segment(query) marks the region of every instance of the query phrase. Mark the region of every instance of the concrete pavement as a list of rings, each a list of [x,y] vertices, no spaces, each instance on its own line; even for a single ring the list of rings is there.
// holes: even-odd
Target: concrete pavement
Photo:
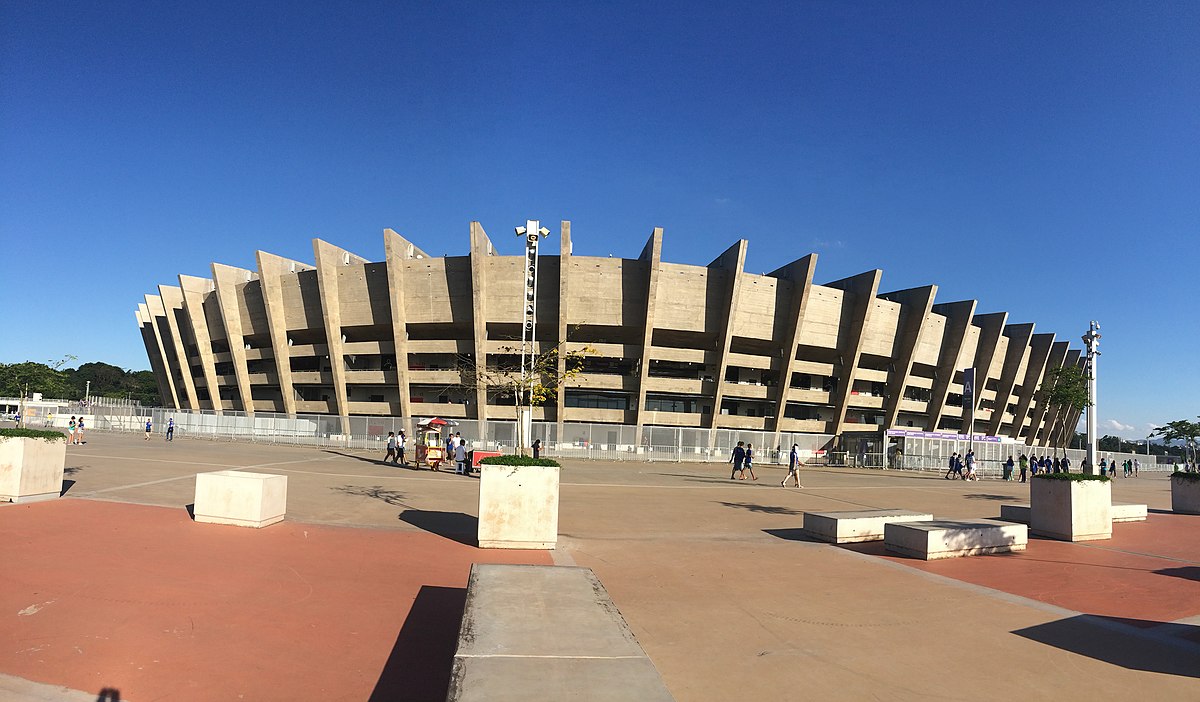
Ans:
[[[431,647],[419,670],[393,663],[392,649],[408,647],[414,627],[453,643],[470,562],[561,562],[594,569],[677,700],[908,699],[980,700],[1120,699],[1139,694],[1179,700],[1200,695],[1200,532],[1198,519],[1152,512],[1147,522],[1115,525],[1113,541],[1070,544],[1033,539],[1025,553],[926,563],[886,556],[876,544],[837,548],[799,535],[803,511],[894,508],[928,511],[940,518],[995,517],[1002,501],[1028,501],[1028,488],[1017,483],[943,481],[939,476],[841,469],[804,471],[805,490],[779,488],[783,469],[756,465],[760,481],[729,481],[726,464],[563,462],[559,550],[553,553],[483,551],[473,547],[477,484],[472,478],[383,466],[372,456],[354,452],[182,439],[173,442],[91,432],[88,445],[68,450],[68,500],[0,507],[0,673],[97,693],[104,684],[130,699],[219,699],[202,693],[214,679],[246,699],[285,699],[281,680],[293,680],[328,699],[435,699],[445,683],[453,651]],[[289,475],[288,520],[260,531],[191,523],[183,508],[192,501],[195,472],[231,467]],[[178,630],[180,612],[195,606],[215,623],[240,593],[254,593],[237,626],[204,637],[177,631],[178,648],[162,647],[161,676],[136,671],[141,649],[127,639],[72,651],[104,621],[130,622],[132,631]],[[1114,482],[1113,499],[1169,510],[1169,482],[1161,474]],[[315,604],[290,592],[292,569],[329,588]],[[61,665],[36,665],[46,642],[77,657],[76,676]],[[297,629],[274,623],[297,617],[319,628],[325,648]],[[117,583],[128,603],[109,612],[99,594]],[[325,551],[303,549],[305,528],[329,545]],[[256,622],[281,634],[245,639]],[[215,606],[201,595],[221,587],[232,588]],[[69,603],[70,615],[57,620],[45,615]],[[223,585],[233,572],[253,575],[239,584]],[[32,615],[19,612],[50,599],[57,601]],[[188,647],[204,644],[216,652],[206,658]],[[350,617],[335,603],[354,601]]]

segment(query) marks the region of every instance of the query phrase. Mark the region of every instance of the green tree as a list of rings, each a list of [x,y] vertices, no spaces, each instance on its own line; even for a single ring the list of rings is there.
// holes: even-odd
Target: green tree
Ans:
[[[1048,402],[1062,406],[1069,411],[1080,411],[1091,405],[1088,387],[1088,378],[1084,370],[1076,365],[1058,367],[1051,370],[1047,381],[1049,389],[1045,391],[1045,396]],[[1061,449],[1063,446],[1055,446]]]
[[[1190,455],[1193,461],[1196,457],[1196,445],[1200,437],[1200,422],[1187,420],[1176,420],[1159,427],[1152,434],[1160,437],[1166,442],[1182,441],[1185,446],[1185,456]]]

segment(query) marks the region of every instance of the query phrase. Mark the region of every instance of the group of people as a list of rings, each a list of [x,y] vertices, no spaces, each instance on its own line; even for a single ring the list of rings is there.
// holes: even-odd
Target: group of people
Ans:
[[[1140,459],[1127,459],[1122,462],[1123,477],[1137,477],[1140,470]],[[1108,461],[1103,457],[1100,462],[1100,474],[1115,478],[1117,464],[1117,460]]]
[[[751,480],[757,480],[753,470],[754,450],[753,445],[739,441],[734,448],[729,462],[733,465],[730,480],[738,479],[745,480],[747,471]],[[797,488],[804,487],[800,482],[799,470],[802,463],[799,456],[798,444],[793,444],[789,458],[788,473],[781,483],[781,487],[785,487],[789,479],[794,479]]]
[[[170,417],[167,422],[165,441],[173,441],[175,426],[174,418]],[[153,431],[153,423],[152,418],[148,416],[145,421],[145,440],[149,441]]]
[[[462,438],[461,433],[456,432],[448,435],[445,444],[445,458],[455,464],[455,473],[461,475],[469,475],[471,469],[469,455],[468,442]],[[390,461],[393,465],[408,465],[405,455],[407,437],[404,431],[400,430],[398,434],[390,431],[387,438],[384,465]],[[430,468],[435,471],[440,471],[440,463],[433,463]]]
[[[978,476],[976,472],[976,458],[973,450],[967,450],[969,451],[963,456],[954,451],[948,461],[948,469],[943,478],[947,479],[978,480]]]
[[[76,445],[86,443],[84,439],[85,425],[85,419],[82,414],[77,418],[73,414],[68,422],[69,438],[69,443]]]

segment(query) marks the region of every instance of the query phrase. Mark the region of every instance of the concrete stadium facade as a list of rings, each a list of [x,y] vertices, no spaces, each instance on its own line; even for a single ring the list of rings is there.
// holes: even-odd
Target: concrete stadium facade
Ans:
[[[705,267],[661,261],[662,229],[655,229],[637,259],[574,256],[569,222],[561,223],[561,256],[540,256],[536,348],[594,348],[581,373],[560,388],[556,400],[534,409],[534,420],[763,431],[829,435],[841,447],[891,428],[960,433],[973,411],[975,432],[1035,446],[1062,445],[1078,422],[1078,411],[1047,403],[1042,385],[1054,367],[1083,364],[1080,351],[1027,323],[1010,324],[1005,312],[979,314],[975,300],[935,303],[937,285],[880,293],[880,269],[820,285],[813,283],[817,255],[812,253],[763,276],[744,271],[747,242],[741,239]],[[462,384],[458,363],[495,363],[521,340],[525,256],[499,256],[481,225],[471,222],[469,255],[432,257],[392,230],[384,230],[385,261],[372,262],[319,239],[313,241],[315,266],[257,251],[257,271],[213,263],[211,279],[180,275],[178,286],[161,285],[138,306],[136,317],[165,406],[177,409],[328,414],[346,420],[352,415],[437,416],[473,419],[512,419],[511,398]],[[963,407],[963,369],[973,367],[977,374],[974,407]]]

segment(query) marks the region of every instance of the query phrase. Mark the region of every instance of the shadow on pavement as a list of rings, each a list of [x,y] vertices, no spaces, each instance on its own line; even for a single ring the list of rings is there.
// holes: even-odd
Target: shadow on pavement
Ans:
[[[802,510],[785,507],[755,504],[753,503],[717,501],[717,504],[733,508],[746,510],[752,512],[778,515],[793,516],[804,514]]]
[[[372,457],[340,451],[325,449],[322,452],[343,457],[350,458],[375,465],[396,468],[402,468],[408,470],[421,470],[420,466],[413,464],[396,464],[389,462],[385,462],[382,457]]]
[[[65,496],[70,489],[77,483],[73,480],[63,480],[62,487],[60,493],[60,497]]]
[[[380,500],[390,505],[405,507],[410,507],[404,501],[406,495],[402,492],[395,490],[385,488],[382,486],[364,486],[344,485],[344,486],[329,488],[332,490],[338,491],[348,495],[367,497]]]
[[[442,700],[446,698],[466,595],[466,589],[425,585],[420,588],[372,693],[369,699],[374,702]]]
[[[74,475],[82,470],[83,468],[79,466],[69,466],[64,468],[64,476],[70,476]]]
[[[185,505],[185,508],[189,514],[189,518],[193,521],[195,521],[195,507],[194,503]]]
[[[1200,633],[1198,626],[1084,614],[1011,632],[1025,638],[1127,669],[1196,678],[1200,676],[1200,651],[1192,640]]]
[[[96,699],[96,702],[121,702],[120,691],[116,688],[106,687],[101,689]]]
[[[398,516],[400,520],[424,530],[468,546],[478,546],[478,517],[459,512],[428,511],[407,509]]]
[[[1200,567],[1194,566],[1183,566],[1181,567],[1160,569],[1152,572],[1156,574],[1164,575],[1196,581],[1200,581]]]
[[[987,500],[1013,502],[1019,501],[1021,498],[1017,496],[980,493],[964,494],[965,499],[980,500]]]
[[[775,537],[786,540],[807,542],[812,543],[826,543],[809,535],[800,528],[785,528],[781,529],[762,529],[763,532]]]

